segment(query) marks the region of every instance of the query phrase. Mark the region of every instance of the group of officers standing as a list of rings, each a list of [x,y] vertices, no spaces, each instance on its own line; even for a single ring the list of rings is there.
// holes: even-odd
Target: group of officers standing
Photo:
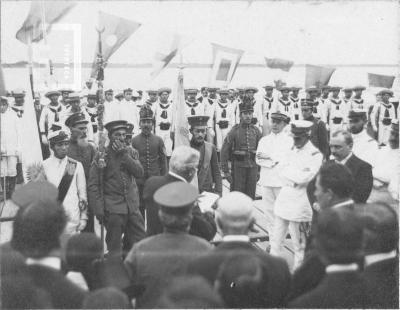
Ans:
[[[330,159],[346,164],[351,156],[355,156],[365,164],[367,178],[359,179],[355,174],[356,183],[367,183],[367,188],[360,188],[363,193],[361,202],[366,202],[374,186],[380,198],[384,197],[394,204],[399,200],[392,168],[398,163],[394,153],[398,146],[398,101],[392,99],[393,92],[387,89],[380,91],[375,103],[367,103],[361,96],[366,87],[343,88],[331,86],[306,88],[306,98],[299,98],[300,87],[285,87],[275,90],[272,85],[265,85],[265,94],[260,101],[254,97],[259,90],[253,86],[234,89],[203,88],[199,91],[195,88],[185,89],[185,112],[190,133],[190,146],[199,152],[196,174],[199,192],[214,192],[222,197],[222,178],[226,178],[230,185],[230,190],[242,192],[255,200],[257,182],[262,186],[263,205],[270,220],[271,254],[279,255],[288,229],[293,241],[295,255],[294,269],[302,263],[306,238],[312,218],[313,191],[307,191],[323,162]],[[42,167],[29,174],[31,179],[44,178],[58,187],[59,195],[69,219],[66,231],[66,237],[82,231],[94,232],[94,215],[107,229],[106,241],[109,255],[124,255],[151,230],[157,231],[158,212],[149,206],[155,205],[152,197],[158,186],[177,180],[187,181],[194,179],[177,162],[169,163],[174,147],[174,122],[175,106],[170,97],[171,89],[147,90],[148,98],[142,100],[141,95],[128,87],[116,95],[112,89],[104,89],[105,100],[103,120],[108,137],[105,155],[98,152],[99,134],[97,95],[88,82],[86,99],[80,94],[67,89],[49,91],[44,95],[50,102],[42,106],[39,97],[35,97],[35,104],[44,160]],[[20,153],[18,145],[18,127],[24,125],[18,120],[23,112],[25,92],[15,91],[10,94],[15,100],[11,105],[10,97],[1,97],[2,127],[2,176],[7,178],[6,192],[9,198],[15,186]],[[211,240],[217,231],[210,213],[198,211],[197,217],[199,224],[196,234]],[[168,175],[170,179],[153,179]],[[397,146],[393,141],[397,132]],[[342,89],[344,96],[339,96]]]

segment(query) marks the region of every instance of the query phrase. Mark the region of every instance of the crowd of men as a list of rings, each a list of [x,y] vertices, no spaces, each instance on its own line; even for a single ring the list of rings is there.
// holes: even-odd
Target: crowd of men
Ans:
[[[299,98],[300,87],[274,87],[266,84],[263,100],[256,99],[257,88],[219,89],[214,87],[185,89],[185,113],[190,140],[189,146],[175,146],[175,107],[169,87],[147,91],[147,98],[129,88],[115,95],[112,89],[104,89],[104,109],[98,109],[99,94],[88,82],[86,95],[66,89],[49,91],[45,95],[50,103],[41,105],[39,96],[35,96],[35,107],[44,162],[27,168],[28,182],[14,192],[17,179],[23,184],[19,138],[25,93],[17,90],[1,98],[1,175],[6,198],[18,207],[11,243],[2,244],[2,274],[5,278],[2,291],[7,308],[187,308],[281,308],[398,308],[398,159],[399,137],[398,116],[399,106],[391,90],[385,89],[377,93],[377,102],[367,103],[362,97],[364,87],[344,88],[328,86],[307,88],[305,98]],[[254,248],[249,240],[254,227],[254,204],[258,183],[262,194],[261,206],[266,218],[270,246],[264,251]],[[284,259],[283,246],[288,231],[293,245],[294,263],[290,268]],[[199,194],[214,193],[221,197],[206,210],[198,202]],[[94,233],[95,218],[105,231],[106,254],[101,239]],[[107,136],[105,150],[99,148],[103,122]],[[223,178],[230,184],[230,192],[223,195]],[[223,240],[214,247],[217,231]]]

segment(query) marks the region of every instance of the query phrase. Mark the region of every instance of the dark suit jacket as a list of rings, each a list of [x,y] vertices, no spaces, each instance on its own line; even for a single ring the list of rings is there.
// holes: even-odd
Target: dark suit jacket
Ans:
[[[372,166],[366,162],[360,159],[353,154],[347,161],[345,165],[351,172],[355,181],[354,185],[354,189],[353,193],[352,198],[356,203],[365,203],[367,200],[371,192],[373,184]],[[314,195],[316,184],[316,177],[311,181],[310,181],[307,187],[307,193],[311,206],[316,200]]]
[[[257,249],[247,242],[233,241],[228,242],[223,242],[210,252],[195,260],[189,265],[188,270],[189,274],[201,275],[213,285],[218,273],[220,267],[229,257],[243,253],[248,253],[256,255],[259,255],[268,267],[268,273],[270,277],[270,290],[269,307],[274,308],[285,306],[284,305],[290,286],[290,273],[286,262],[281,258],[270,255]]]
[[[365,267],[363,274],[367,282],[369,294],[373,297],[372,300],[371,308],[388,308],[399,309],[399,262],[398,257],[395,258],[389,259],[378,262]]]
[[[159,219],[158,213],[159,209],[159,205],[155,203],[153,197],[155,192],[164,185],[181,180],[169,174],[162,176],[155,176],[148,179],[144,186],[143,195],[143,199],[145,206],[147,222],[147,235],[150,236],[162,233],[163,231],[163,227]],[[190,230],[190,234],[203,238],[209,241],[213,239],[216,233],[216,224],[211,214],[206,213],[202,213],[198,206],[193,207],[193,217]]]
[[[125,266],[133,282],[144,285],[145,289],[143,295],[137,298],[137,307],[142,308],[154,308],[162,292],[168,286],[169,282],[173,277],[185,275],[190,261],[205,253],[211,249],[211,245],[203,239],[184,233],[163,233],[152,237],[146,238],[135,244],[125,259]]]
[[[51,298],[52,304],[56,309],[80,309],[84,298],[86,294],[86,292],[67,279],[61,272],[51,268],[39,265],[27,265],[27,271],[37,287],[41,288],[48,292]]]
[[[305,308],[309,309],[316,308],[321,308],[325,309],[334,308],[366,308],[370,303],[370,298],[366,290],[366,283],[359,271],[349,271],[345,272],[336,272],[327,274],[320,284],[313,290],[297,298],[288,304],[290,308]]]

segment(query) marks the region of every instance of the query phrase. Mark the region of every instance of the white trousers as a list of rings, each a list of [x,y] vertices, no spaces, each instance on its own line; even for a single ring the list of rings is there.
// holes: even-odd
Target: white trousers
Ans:
[[[216,124],[216,149],[218,152],[221,151],[223,143],[225,138],[229,132],[231,128],[232,127],[230,127],[223,129],[219,128],[218,124],[217,126]]]
[[[262,189],[262,209],[264,213],[267,220],[267,226],[266,228],[268,232],[270,242],[271,242],[273,234],[274,220],[275,217],[274,212],[274,207],[275,201],[281,189],[281,187],[273,187],[263,186]]]
[[[1,156],[0,169],[0,176],[3,177],[14,177],[17,175],[17,171],[16,166],[18,162],[18,157],[16,156]]]
[[[158,128],[156,130],[156,135],[162,138],[164,145],[166,149],[166,154],[169,158],[171,156],[172,152],[172,147],[173,143],[170,136],[170,130],[162,130]]]
[[[379,124],[378,135],[378,143],[380,144],[384,143],[383,144],[387,145],[390,135],[391,127],[390,125],[386,126],[381,123]]]
[[[293,243],[294,253],[294,261],[293,270],[296,270],[302,263],[304,257],[304,253],[306,241],[306,236],[304,231],[301,231],[300,227],[302,222],[295,222],[287,220],[275,215],[274,225],[274,229],[273,238],[271,244],[271,250],[270,254],[277,256],[282,256],[283,245],[288,229]]]

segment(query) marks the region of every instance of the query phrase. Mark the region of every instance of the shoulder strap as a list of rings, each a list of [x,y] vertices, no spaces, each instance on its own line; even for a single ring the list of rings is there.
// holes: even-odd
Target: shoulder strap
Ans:
[[[73,177],[75,173],[77,167],[77,163],[76,161],[72,161],[68,159],[67,165],[66,165],[63,177],[62,178],[58,187],[58,201],[63,202],[72,182]]]

